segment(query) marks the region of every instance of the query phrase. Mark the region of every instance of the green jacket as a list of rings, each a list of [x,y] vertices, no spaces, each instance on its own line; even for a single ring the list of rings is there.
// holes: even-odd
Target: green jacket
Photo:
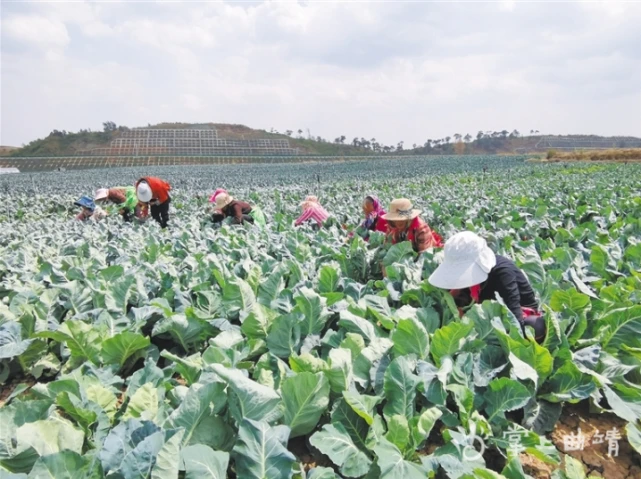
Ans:
[[[118,187],[110,188],[108,198],[112,205],[108,207],[108,212],[111,214],[115,214],[124,209],[128,210],[133,213],[138,203],[135,187],[131,186],[127,186],[125,187]]]

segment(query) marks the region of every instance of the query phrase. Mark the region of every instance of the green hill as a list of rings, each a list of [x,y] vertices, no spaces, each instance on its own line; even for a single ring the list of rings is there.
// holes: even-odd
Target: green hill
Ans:
[[[555,142],[565,149],[581,149],[583,145],[587,145],[611,148],[635,148],[641,146],[641,139],[630,137],[603,137],[592,135],[543,136],[534,131],[527,135],[522,135],[517,131],[479,131],[475,136],[456,134],[439,139],[427,139],[423,145],[414,144],[411,148],[405,148],[402,141],[394,145],[386,145],[373,138],[355,137],[350,141],[343,135],[330,141],[319,136],[304,135],[303,130],[281,132],[253,129],[244,125],[212,123],[197,124],[181,123],[162,123],[146,127],[153,129],[217,129],[218,138],[232,140],[287,139],[291,148],[296,148],[301,155],[313,155],[336,156],[401,154],[406,155],[457,155],[545,153],[549,149],[554,149]],[[95,148],[108,147],[112,141],[122,136],[129,128],[125,126],[118,126],[112,122],[105,122],[103,131],[80,130],[79,132],[71,132],[54,130],[45,138],[35,140],[20,148],[4,152],[5,155],[15,157],[52,157],[86,155],[88,151]]]
[[[348,155],[359,155],[374,154],[373,150],[364,146],[357,146],[328,141],[319,137],[313,138],[304,138],[302,134],[295,135],[293,131],[288,131],[289,134],[253,129],[243,125],[210,123],[204,124],[172,123],[162,123],[155,125],[148,125],[147,128],[160,129],[203,129],[216,128],[219,138],[235,140],[270,139],[288,139],[292,148],[298,148],[301,154],[337,156]],[[124,131],[129,131],[129,127],[116,125],[112,122],[106,122],[103,131],[80,130],[79,132],[71,132],[54,130],[47,137],[35,140],[24,146],[10,152],[8,156],[27,157],[74,156],[95,148],[108,147],[112,141],[120,137]]]

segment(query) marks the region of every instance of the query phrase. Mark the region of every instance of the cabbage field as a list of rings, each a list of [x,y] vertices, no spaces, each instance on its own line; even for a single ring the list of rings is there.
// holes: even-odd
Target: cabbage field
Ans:
[[[520,157],[468,157],[318,164],[118,169],[13,175],[0,181],[0,478],[238,478],[497,479],[598,477],[636,479],[641,477],[641,172],[638,165],[535,165]],[[387,204],[395,197],[409,197],[443,238],[468,228],[485,237],[496,252],[513,258],[528,276],[544,308],[549,333],[541,345],[522,335],[519,324],[499,300],[473,306],[461,319],[449,293],[432,288],[425,280],[441,260],[438,250],[415,256],[408,242],[389,247],[377,233],[367,242],[347,234],[361,222],[361,202],[371,192]],[[100,223],[75,222],[73,200],[100,187],[131,184],[142,175],[158,175],[174,185],[169,229],[161,230],[156,223],[128,224],[113,216]],[[269,218],[267,228],[210,224],[208,195],[220,186],[236,197],[260,205]],[[333,217],[328,227],[318,231],[292,227],[302,198],[315,193]]]

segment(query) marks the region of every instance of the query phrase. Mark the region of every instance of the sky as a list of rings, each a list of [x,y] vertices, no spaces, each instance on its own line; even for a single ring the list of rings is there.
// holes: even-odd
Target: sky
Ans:
[[[20,146],[55,130],[101,129],[104,120],[131,127],[164,122],[192,122],[241,123],[253,128],[302,131],[331,140],[339,136],[374,138],[387,145],[403,140],[407,146],[450,135],[516,129],[523,133],[629,135],[641,136],[641,2],[525,2],[337,1],[135,2],[15,2],[1,0],[1,26],[0,145]]]

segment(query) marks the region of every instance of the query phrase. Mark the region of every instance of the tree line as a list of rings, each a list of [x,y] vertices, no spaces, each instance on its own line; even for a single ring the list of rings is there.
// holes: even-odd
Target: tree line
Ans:
[[[475,135],[458,133],[435,139],[429,138],[422,144],[412,144],[410,153],[423,154],[465,154],[473,144],[475,149],[494,150],[499,149],[512,140],[524,137],[519,130],[515,129],[511,131],[506,130],[498,131],[480,131]],[[363,137],[354,137],[350,142],[344,134],[331,141],[320,136],[312,136],[307,129],[307,138],[303,134],[303,130],[298,128],[296,137],[293,130],[287,130],[283,133],[290,137],[301,140],[310,140],[322,143],[331,143],[337,145],[345,145],[377,153],[389,153],[410,152],[405,146],[404,141],[389,145],[380,142],[375,138],[367,139]],[[540,134],[539,130],[529,130],[530,136]],[[280,134],[273,127],[269,133]]]
[[[319,153],[334,154],[349,154],[355,150],[359,153],[386,154],[461,154],[483,152],[492,153],[510,147],[510,141],[523,137],[519,130],[478,131],[477,135],[456,133],[440,138],[429,138],[422,144],[413,144],[407,148],[404,141],[393,144],[386,144],[374,138],[356,137],[350,140],[343,134],[331,141],[320,136],[312,136],[308,129],[288,130],[282,133],[271,127],[270,134],[283,134],[293,139],[312,141],[318,143],[316,147]],[[46,138],[35,140],[10,154],[12,156],[57,156],[73,153],[79,146],[86,147],[107,144],[121,132],[129,130],[126,126],[118,125],[112,121],[104,121],[102,131],[93,131],[89,129],[82,129],[75,133],[55,129]],[[530,135],[537,135],[539,130],[530,130]]]

